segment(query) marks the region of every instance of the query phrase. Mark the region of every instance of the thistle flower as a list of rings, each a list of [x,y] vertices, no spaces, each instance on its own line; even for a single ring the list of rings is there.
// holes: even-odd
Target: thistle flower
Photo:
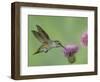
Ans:
[[[88,45],[88,36],[87,32],[84,32],[81,37],[81,42],[83,46],[87,47]]]
[[[77,53],[79,49],[79,47],[78,46],[74,44],[69,44],[71,45],[67,45],[64,49],[65,58],[66,57],[67,57],[69,62],[72,63],[76,62],[75,61],[75,53]]]

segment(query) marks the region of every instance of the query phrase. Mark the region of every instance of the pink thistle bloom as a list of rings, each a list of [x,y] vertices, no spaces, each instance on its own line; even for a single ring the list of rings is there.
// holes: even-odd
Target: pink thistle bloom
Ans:
[[[74,44],[69,44],[71,45],[67,45],[64,49],[64,52],[65,56],[70,57],[74,55],[74,54],[78,52],[79,48],[78,46]]]
[[[88,44],[88,36],[87,32],[85,32],[82,34],[81,41],[82,45],[86,46],[87,48]]]

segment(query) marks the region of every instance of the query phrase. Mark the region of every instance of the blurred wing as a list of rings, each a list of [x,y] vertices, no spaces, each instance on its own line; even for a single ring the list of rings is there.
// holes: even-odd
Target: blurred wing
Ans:
[[[38,25],[36,25],[38,30],[38,31],[46,43],[47,42],[49,41],[47,40],[51,40],[50,39],[47,33]]]
[[[41,33],[35,32],[37,31],[32,31],[32,32],[37,39],[38,40],[43,43],[44,41],[40,34]]]

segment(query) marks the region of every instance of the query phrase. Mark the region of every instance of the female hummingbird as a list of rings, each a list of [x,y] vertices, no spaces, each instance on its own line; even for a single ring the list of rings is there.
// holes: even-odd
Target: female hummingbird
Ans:
[[[36,25],[38,31],[32,30],[33,35],[37,38],[37,40],[41,42],[41,45],[33,55],[44,52],[47,53],[50,49],[54,48],[63,47],[64,49],[64,46],[59,42],[61,41],[55,40],[51,40],[47,33],[40,27],[42,26]]]

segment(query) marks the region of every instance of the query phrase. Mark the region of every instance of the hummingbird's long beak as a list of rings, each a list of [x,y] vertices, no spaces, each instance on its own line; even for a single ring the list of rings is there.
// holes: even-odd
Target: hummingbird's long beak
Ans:
[[[60,46],[64,48],[66,48],[61,44],[60,42]]]

